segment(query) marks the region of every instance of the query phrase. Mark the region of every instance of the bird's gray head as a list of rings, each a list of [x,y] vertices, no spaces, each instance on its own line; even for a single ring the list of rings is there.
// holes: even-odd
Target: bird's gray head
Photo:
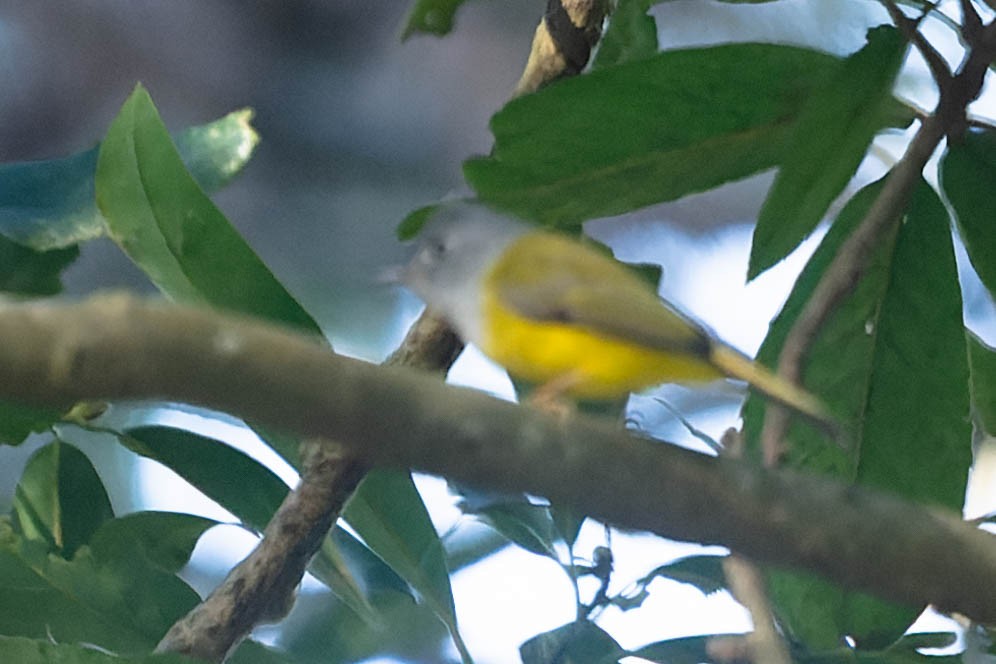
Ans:
[[[506,247],[529,226],[497,213],[479,204],[458,202],[445,204],[430,219],[420,234],[416,253],[404,272],[403,282],[431,308],[448,320],[466,340],[473,342],[478,336],[481,279]]]

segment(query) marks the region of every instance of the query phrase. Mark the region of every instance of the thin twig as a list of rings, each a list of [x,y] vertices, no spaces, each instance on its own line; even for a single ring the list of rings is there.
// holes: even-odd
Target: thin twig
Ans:
[[[924,37],[919,31],[919,24],[926,15],[921,15],[920,19],[914,20],[904,15],[893,0],[880,0],[899,30],[903,33],[907,40],[914,45],[921,54],[928,66],[933,77],[939,86],[945,86],[951,77],[950,69],[941,55]]]
[[[764,574],[758,565],[732,551],[723,561],[723,570],[733,597],[750,612],[753,625],[752,632],[744,636],[742,659],[746,658],[757,664],[790,664],[791,660],[787,644],[776,626]],[[744,449],[742,432],[729,428],[723,435],[723,457],[741,459]],[[773,469],[777,466],[778,458],[765,459],[765,468]],[[721,641],[711,644],[713,650],[718,649],[721,644],[728,648],[733,642]],[[719,652],[712,652],[717,657]]]
[[[724,559],[722,566],[733,597],[749,611],[753,624],[753,631],[746,636],[748,655],[752,661],[758,664],[792,664],[787,645],[775,624],[767,593],[764,575],[755,564],[734,553]]]

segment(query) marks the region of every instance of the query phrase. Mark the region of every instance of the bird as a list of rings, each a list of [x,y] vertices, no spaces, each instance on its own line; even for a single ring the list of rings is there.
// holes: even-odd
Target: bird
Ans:
[[[402,281],[463,338],[518,379],[539,385],[538,390],[582,400],[611,400],[664,383],[702,383],[726,377],[742,380],[770,398],[820,423],[834,422],[823,403],[808,391],[783,379],[712,335],[707,329],[658,296],[650,284],[623,265],[598,250],[562,233],[544,230],[474,202],[459,201],[439,207],[422,229],[414,256],[403,272]]]

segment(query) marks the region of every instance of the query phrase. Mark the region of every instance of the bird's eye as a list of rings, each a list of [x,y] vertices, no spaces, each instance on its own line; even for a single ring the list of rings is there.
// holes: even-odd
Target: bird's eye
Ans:
[[[447,247],[445,243],[442,239],[434,239],[429,243],[427,248],[430,255],[435,258],[443,256],[447,251]]]
[[[432,265],[438,262],[446,253],[446,245],[440,240],[436,239],[432,239],[426,241],[419,251],[417,261],[425,265]]]

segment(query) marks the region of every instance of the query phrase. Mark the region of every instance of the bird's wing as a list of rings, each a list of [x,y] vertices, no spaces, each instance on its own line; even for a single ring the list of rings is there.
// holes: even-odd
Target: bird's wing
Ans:
[[[514,245],[514,260],[502,260],[491,275],[500,299],[521,316],[535,320],[559,322],[584,327],[601,334],[650,348],[708,356],[711,340],[702,328],[666,304],[644,283],[627,269],[593,250],[556,235],[537,234]]]

